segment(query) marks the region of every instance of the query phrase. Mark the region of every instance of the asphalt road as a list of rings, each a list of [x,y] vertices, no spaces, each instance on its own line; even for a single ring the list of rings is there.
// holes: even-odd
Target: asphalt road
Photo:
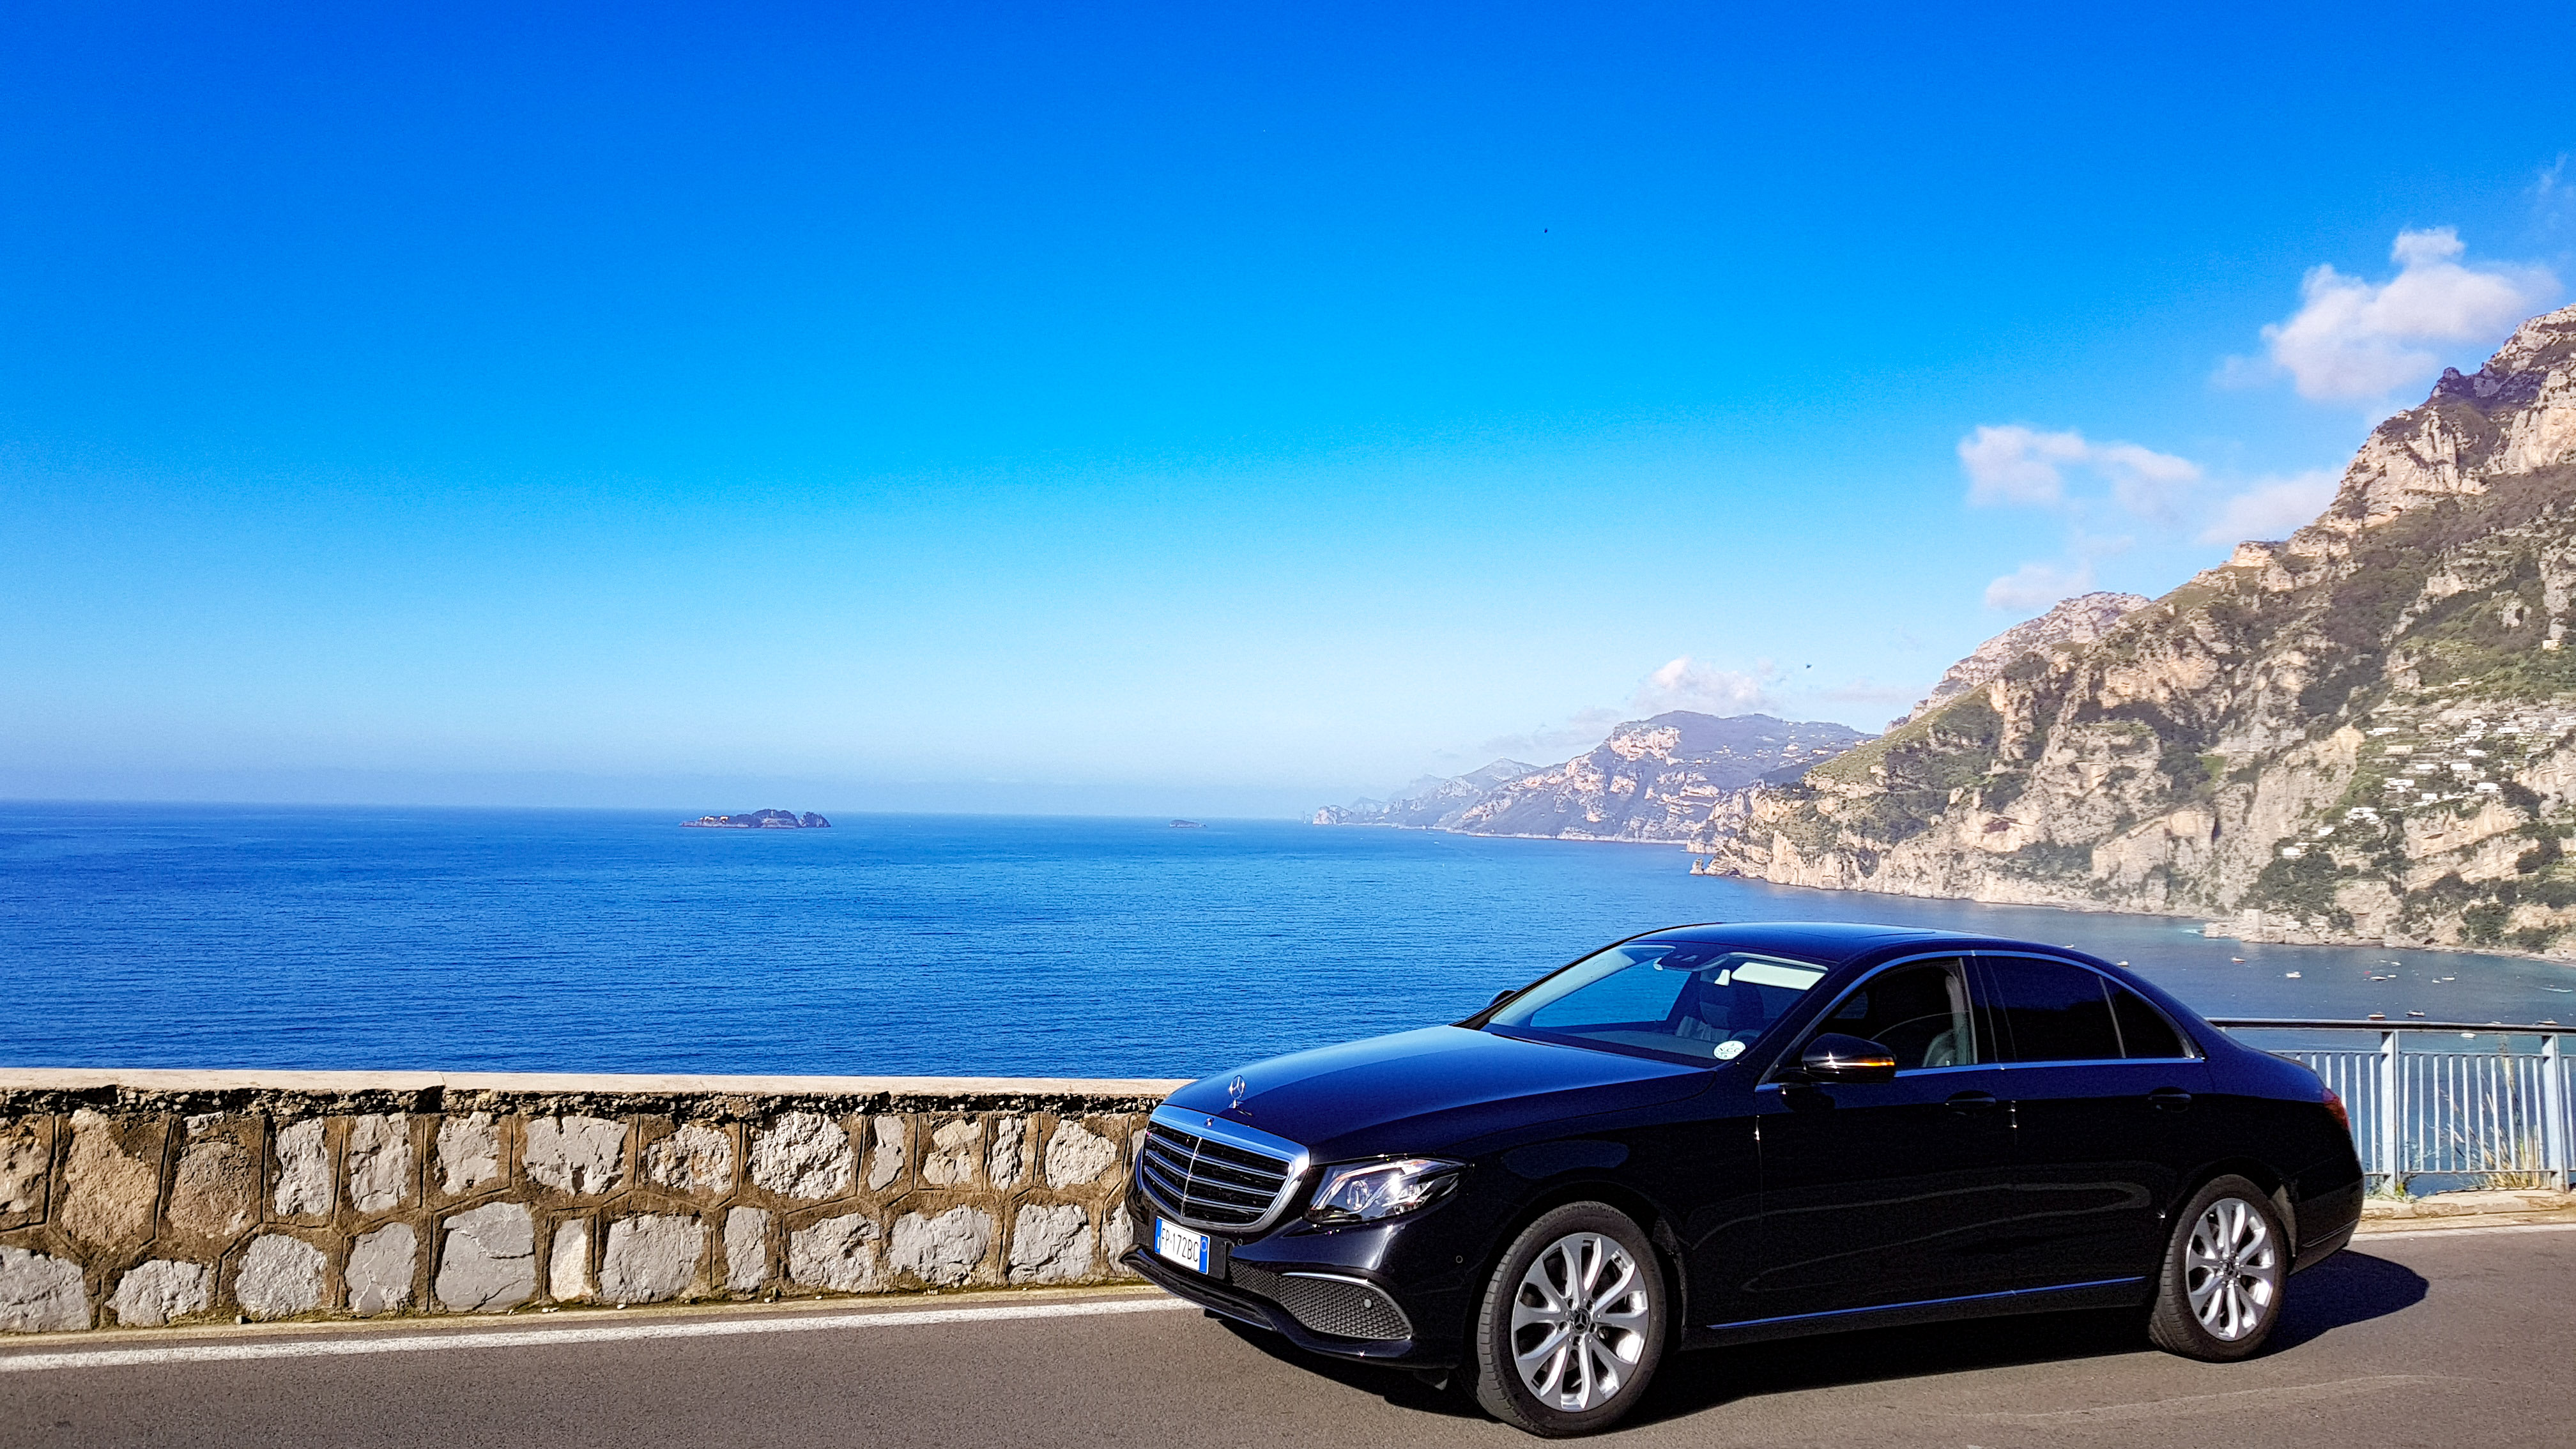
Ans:
[[[848,1307],[562,1315],[489,1326],[403,1324],[80,1336],[0,1347],[0,1446],[611,1446],[734,1445],[1001,1449],[1005,1446],[1501,1445],[1532,1442],[1402,1375],[1318,1363],[1152,1294],[971,1295],[860,1315]],[[2369,1446],[2569,1446],[2576,1436],[2576,1230],[2539,1228],[2381,1236],[2294,1280],[2286,1321],[2263,1357],[2228,1367],[2183,1361],[2141,1347],[2134,1322],[2115,1315],[2063,1315],[1844,1336],[1670,1358],[1647,1404],[1613,1440],[1644,1445],[1852,1446]],[[234,1355],[244,1349],[307,1356],[168,1361],[173,1353]]]

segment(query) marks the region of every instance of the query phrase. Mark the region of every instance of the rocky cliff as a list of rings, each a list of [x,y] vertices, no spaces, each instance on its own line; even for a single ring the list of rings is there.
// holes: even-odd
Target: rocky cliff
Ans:
[[[1702,829],[1725,798],[1767,778],[1786,779],[1871,737],[1838,723],[1785,721],[1764,715],[1718,717],[1683,710],[1618,725],[1599,747],[1558,766],[1540,768],[1504,761],[1455,780],[1427,782],[1404,800],[1319,810],[1315,823],[1412,825],[1471,834],[1680,843]]]
[[[2141,595],[2096,591],[2062,601],[2043,614],[1999,634],[1950,667],[1923,700],[1888,726],[1891,731],[1904,727],[2001,676],[2006,667],[2026,654],[2042,652],[2060,643],[2093,643],[2101,638],[2124,617],[2153,602]]]
[[[2447,372],[2423,404],[2379,424],[2352,462],[2327,512],[2283,543],[2253,543],[2088,643],[2065,643],[2011,660],[1994,679],[1757,801],[1740,827],[1696,839],[1718,870],[1786,883],[2220,917],[2240,932],[2282,939],[2464,944],[2576,955],[2576,868],[2561,844],[2576,828],[2576,649],[2562,648],[2576,601],[2576,307],[2528,321],[2476,375]]]
[[[1362,800],[1345,807],[1324,807],[1315,812],[1311,823],[1331,825],[1381,825],[1433,829],[1453,829],[1467,810],[1485,798],[1499,784],[1542,772],[1546,767],[1505,759],[1458,777],[1424,777],[1407,786],[1389,801]]]

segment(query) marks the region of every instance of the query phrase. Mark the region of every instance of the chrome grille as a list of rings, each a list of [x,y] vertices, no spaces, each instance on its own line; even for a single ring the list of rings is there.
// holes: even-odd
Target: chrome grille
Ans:
[[[1276,1302],[1304,1326],[1318,1333],[1353,1339],[1383,1341],[1412,1338],[1414,1329],[1400,1307],[1382,1290],[1361,1281],[1332,1276],[1299,1273],[1281,1274],[1238,1261],[1231,1266],[1231,1280],[1238,1286]]]
[[[1292,1184],[1295,1161],[1182,1130],[1157,1119],[1147,1127],[1138,1165],[1140,1181],[1150,1196],[1185,1222],[1223,1228],[1248,1228],[1264,1224]]]

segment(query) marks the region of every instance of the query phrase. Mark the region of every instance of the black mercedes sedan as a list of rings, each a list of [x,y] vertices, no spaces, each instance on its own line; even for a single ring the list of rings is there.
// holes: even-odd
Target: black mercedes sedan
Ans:
[[[2288,1276],[2342,1249],[2358,1221],[2364,1183],[2341,1104],[2307,1068],[2239,1045],[2148,982],[2078,950],[1924,930],[1845,924],[1744,924],[1677,927],[1626,939],[1510,992],[1464,1021],[1266,1060],[1183,1088],[1152,1114],[1127,1203],[1140,1240],[1125,1263],[1172,1293],[1318,1352],[1453,1380],[1502,1421],[1550,1437],[1604,1429],[1633,1407],[1668,1351],[1873,1326],[2072,1308],[2134,1309],[2155,1344],[2199,1359],[2232,1360],[2257,1352],[2279,1317]]]

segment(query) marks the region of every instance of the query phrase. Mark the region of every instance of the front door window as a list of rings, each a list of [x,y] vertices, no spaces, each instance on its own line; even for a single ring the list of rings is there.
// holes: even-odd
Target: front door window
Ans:
[[[1900,1070],[1974,1065],[1981,1059],[1965,978],[1956,960],[1899,966],[1867,980],[1840,1003],[1829,1017],[1829,1029],[1879,1042],[1893,1051]]]
[[[2002,1068],[1990,1062],[1965,960],[1953,957],[1898,964],[1863,980],[1809,1030],[1867,1037],[1891,1049],[1900,1064],[1894,1080],[1876,1083],[1781,1082],[1757,1093],[1764,1195],[1763,1270],[1750,1284],[1752,1299],[1778,1302],[1782,1312],[1834,1311],[1931,1300],[2010,1289],[2015,1268],[2005,1225],[2013,1213],[2010,1116],[2002,1101]]]

